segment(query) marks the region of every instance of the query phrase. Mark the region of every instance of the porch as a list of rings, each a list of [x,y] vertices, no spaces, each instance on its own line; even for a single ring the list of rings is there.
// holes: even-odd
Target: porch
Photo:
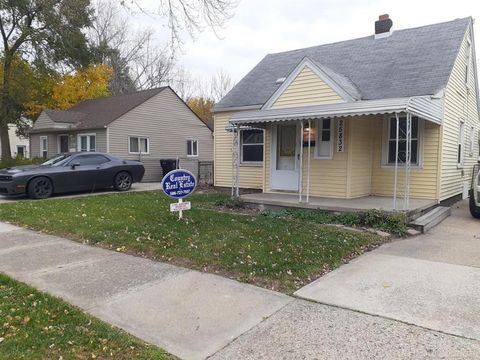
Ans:
[[[300,203],[298,194],[275,192],[267,192],[263,193],[244,194],[239,197],[244,201],[249,204],[275,208],[276,207],[289,207],[342,212],[359,211],[363,211],[375,209],[390,212],[394,212],[393,203],[393,197],[385,196],[366,196],[352,199],[336,198],[330,198],[314,196],[310,196],[307,204],[305,197]],[[413,217],[417,214],[421,213],[428,209],[437,205],[435,200],[428,199],[410,198],[409,205],[409,209],[406,213],[408,217]],[[403,199],[398,199],[397,207],[403,207]]]

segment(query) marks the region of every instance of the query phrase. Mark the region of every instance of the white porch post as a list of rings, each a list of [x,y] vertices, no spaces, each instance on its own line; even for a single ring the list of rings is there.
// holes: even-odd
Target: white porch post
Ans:
[[[239,177],[240,155],[240,126],[235,124],[233,128],[232,149],[232,183],[231,196],[239,197],[239,181],[240,181]]]
[[[310,183],[310,179],[311,159],[311,136],[312,130],[311,125],[311,121],[309,118],[308,123],[308,157],[307,164],[308,162],[307,175],[307,185],[306,202],[309,203]],[[303,143],[302,144],[302,152],[303,150]],[[303,138],[302,137],[302,142],[303,142]]]
[[[299,202],[302,202],[303,179],[303,136],[304,124],[302,119],[300,122],[300,139],[299,168]]]
[[[412,117],[410,113],[407,113],[406,120],[406,151],[405,186],[405,200],[404,209],[405,211],[409,210],[410,192],[410,181],[411,159],[411,150],[412,128]]]
[[[399,117],[398,113],[395,113],[396,119],[396,142],[395,161],[395,165],[394,184],[394,188],[393,209],[397,211],[397,185],[398,169],[398,165],[399,145]]]

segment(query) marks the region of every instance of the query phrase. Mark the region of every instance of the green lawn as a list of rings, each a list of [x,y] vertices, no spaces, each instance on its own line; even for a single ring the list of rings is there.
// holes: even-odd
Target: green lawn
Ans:
[[[0,273],[0,359],[77,359],[125,359],[156,359],[161,360],[174,359],[164,352],[88,315],[57,298],[48,295],[16,281]]]
[[[344,259],[350,258],[382,240],[375,235],[345,231],[296,217],[280,217],[258,214],[243,215],[232,212],[219,212],[213,205],[226,197],[219,194],[195,195],[190,198],[193,209],[186,212],[184,221],[178,221],[177,215],[169,212],[169,204],[173,201],[159,192],[106,195],[72,199],[57,199],[38,201],[24,201],[0,205],[0,219],[46,232],[57,234],[120,251],[135,253],[152,258],[206,271],[220,273],[226,276],[273,289],[289,293],[309,282],[323,273],[341,264]]]

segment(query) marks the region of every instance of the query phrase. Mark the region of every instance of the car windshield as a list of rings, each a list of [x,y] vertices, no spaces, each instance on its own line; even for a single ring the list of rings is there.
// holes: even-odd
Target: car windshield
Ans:
[[[49,159],[40,165],[45,166],[49,165],[52,166],[59,166],[63,164],[67,159],[71,157],[71,154],[59,154]]]

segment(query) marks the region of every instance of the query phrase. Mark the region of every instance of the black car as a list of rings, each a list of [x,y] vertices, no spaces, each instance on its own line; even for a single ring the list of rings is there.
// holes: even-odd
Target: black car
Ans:
[[[123,160],[108,154],[92,152],[81,152],[79,153],[66,153],[58,155],[37,166],[23,166],[8,168],[0,170],[0,194],[9,195],[27,194],[31,198],[38,199],[49,198],[52,194],[81,191],[91,191],[111,187],[118,191],[128,191],[131,187],[132,183],[141,181],[145,171],[143,164],[137,161]]]

